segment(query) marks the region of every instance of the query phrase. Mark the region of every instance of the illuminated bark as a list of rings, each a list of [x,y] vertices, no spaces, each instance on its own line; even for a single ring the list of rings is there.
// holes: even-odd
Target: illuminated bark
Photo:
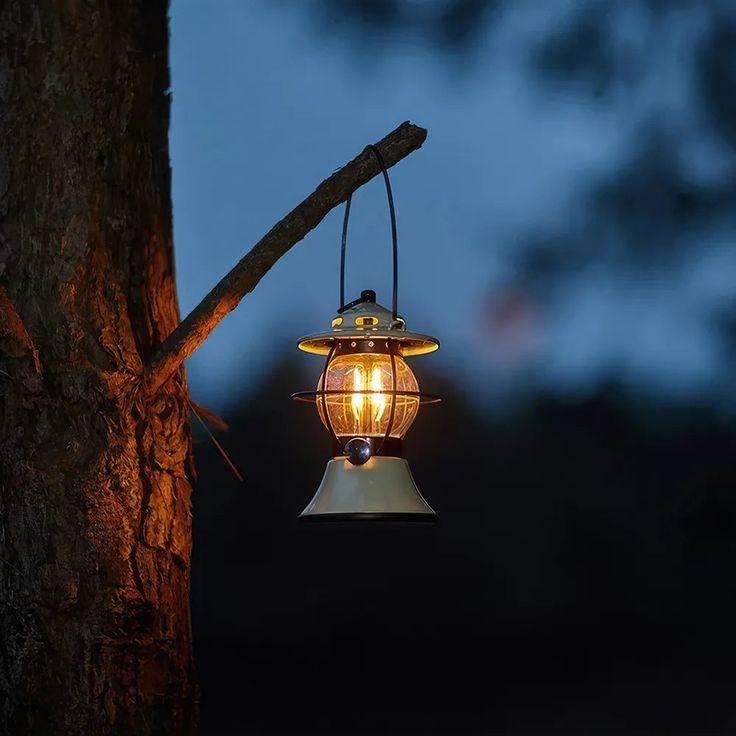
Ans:
[[[152,398],[140,399],[142,369],[152,350],[179,322],[173,271],[168,134],[167,8],[165,2],[41,0],[34,2],[0,2],[0,502],[0,732],[16,734],[181,734],[193,731],[196,696],[192,665],[190,614],[190,485],[184,471],[190,447],[184,372],[177,371]]]

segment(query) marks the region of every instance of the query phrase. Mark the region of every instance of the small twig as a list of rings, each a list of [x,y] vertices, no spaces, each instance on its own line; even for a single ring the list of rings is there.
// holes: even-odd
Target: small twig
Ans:
[[[221,320],[238,305],[242,298],[254,288],[273,265],[292,247],[301,240],[335,207],[345,201],[357,189],[382,172],[377,158],[367,147],[363,152],[320,184],[318,188],[270,230],[210,292],[164,341],[152,357],[145,378],[145,387],[150,391],[154,391],[173,375],[183,361],[197,349]],[[376,144],[387,167],[391,167],[421,146],[426,138],[427,131],[406,121]]]
[[[198,412],[195,408],[195,404],[190,399],[190,408],[192,412],[229,467],[235,476],[240,482],[245,482],[241,474],[222,446],[210,430],[209,428]]]
[[[229,425],[211,410],[189,399],[190,406],[201,418],[220,431],[224,432],[229,430]]]

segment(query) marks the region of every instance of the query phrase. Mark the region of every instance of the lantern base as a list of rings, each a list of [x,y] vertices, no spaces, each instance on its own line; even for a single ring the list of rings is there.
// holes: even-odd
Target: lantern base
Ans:
[[[397,512],[377,513],[353,512],[351,513],[303,513],[297,518],[301,522],[379,522],[428,523],[432,524],[438,522],[439,518],[436,513],[409,513]]]
[[[432,522],[437,521],[437,515],[421,495],[415,484],[407,461],[402,458],[379,456],[373,456],[364,465],[353,465],[344,457],[338,457],[328,462],[322,481],[314,497],[299,517],[303,521],[379,521]]]

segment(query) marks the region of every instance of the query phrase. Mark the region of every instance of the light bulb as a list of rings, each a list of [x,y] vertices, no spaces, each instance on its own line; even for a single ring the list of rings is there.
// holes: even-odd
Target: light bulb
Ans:
[[[396,401],[390,437],[400,438],[404,436],[416,416],[419,405],[419,397],[414,393],[407,395],[402,392],[418,392],[419,388],[413,373],[401,356],[394,355],[396,371],[396,387],[392,386],[391,356],[385,353],[354,352],[338,355],[329,362],[323,388],[329,392],[317,399],[317,406],[321,418],[326,427],[328,418],[334,432],[339,437],[379,437],[385,435],[391,415],[392,402]],[[317,386],[318,391],[322,389],[323,385],[321,376]],[[391,393],[394,387],[398,394]]]

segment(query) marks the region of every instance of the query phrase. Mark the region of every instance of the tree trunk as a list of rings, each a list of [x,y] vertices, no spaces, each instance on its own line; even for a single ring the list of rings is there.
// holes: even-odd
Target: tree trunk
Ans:
[[[0,467],[0,731],[15,734],[114,734],[188,733],[193,730],[196,696],[192,665],[190,614],[190,488],[185,468],[190,449],[186,383],[181,370],[151,397],[140,390],[143,367],[152,350],[179,322],[173,271],[168,136],[169,96],[167,10],[165,0],[0,0]]]

